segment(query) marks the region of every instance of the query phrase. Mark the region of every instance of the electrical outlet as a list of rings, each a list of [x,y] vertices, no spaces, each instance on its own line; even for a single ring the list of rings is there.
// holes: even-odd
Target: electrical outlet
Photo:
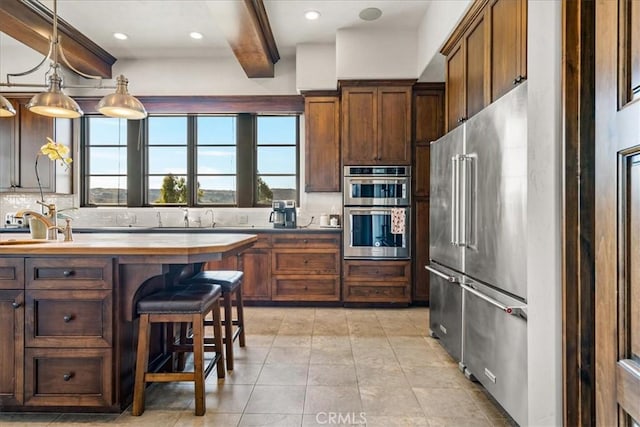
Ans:
[[[248,222],[248,215],[244,214],[241,214],[237,216],[237,223],[240,224],[247,224]]]
[[[15,213],[7,213],[5,216],[5,227],[21,227],[25,225],[25,223],[24,218],[17,218],[15,217]]]

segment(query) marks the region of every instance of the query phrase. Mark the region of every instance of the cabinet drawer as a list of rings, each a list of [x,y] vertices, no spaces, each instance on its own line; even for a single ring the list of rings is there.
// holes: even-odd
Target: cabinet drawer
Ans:
[[[382,303],[399,302],[406,303],[410,302],[410,288],[408,283],[393,285],[382,285],[378,286],[370,283],[344,282],[344,302],[378,302]]]
[[[24,289],[24,258],[0,258],[0,289]]]
[[[280,233],[272,235],[273,248],[332,248],[337,249],[340,247],[341,239],[341,235],[338,233],[315,234],[305,233]]]
[[[272,277],[272,300],[281,301],[340,301],[340,279],[336,276],[291,275],[289,276]]]
[[[26,288],[35,289],[111,289],[113,276],[113,260],[109,258],[80,258],[76,259],[64,258],[27,258],[26,263]]]
[[[355,260],[349,260],[344,262],[344,276],[345,280],[356,281],[399,281],[404,282],[410,280],[410,261],[377,261]]]
[[[25,320],[26,324],[25,341],[27,347],[111,347],[112,339],[112,294],[110,290],[53,291],[49,290],[28,290],[26,294],[26,303]]]
[[[112,382],[110,373],[112,365],[111,349],[38,349],[26,349],[25,356],[25,405],[36,406],[107,406],[112,404]]]
[[[303,251],[292,249],[274,249],[272,252],[272,274],[335,274],[339,274],[341,261],[339,251],[332,249],[319,249]]]

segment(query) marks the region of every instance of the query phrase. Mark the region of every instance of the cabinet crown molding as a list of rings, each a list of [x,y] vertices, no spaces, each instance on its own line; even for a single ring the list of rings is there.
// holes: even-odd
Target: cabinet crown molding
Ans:
[[[458,42],[470,27],[476,18],[483,13],[485,8],[491,0],[476,0],[469,8],[463,17],[440,49],[440,53],[445,56],[449,55]]]

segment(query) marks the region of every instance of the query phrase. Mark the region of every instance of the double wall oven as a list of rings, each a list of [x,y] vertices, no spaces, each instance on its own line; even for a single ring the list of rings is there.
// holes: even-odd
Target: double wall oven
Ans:
[[[344,259],[408,259],[410,255],[410,185],[411,179],[409,166],[344,166]]]

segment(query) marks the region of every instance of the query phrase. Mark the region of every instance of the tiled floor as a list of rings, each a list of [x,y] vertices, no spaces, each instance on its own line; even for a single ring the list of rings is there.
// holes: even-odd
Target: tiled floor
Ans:
[[[207,381],[207,414],[203,417],[194,417],[193,388],[191,383],[154,384],[148,389],[145,413],[140,417],[131,417],[129,408],[122,414],[97,415],[41,414],[0,414],[0,426],[92,425],[195,426],[317,426],[354,425],[371,427],[416,426],[509,426],[510,422],[501,410],[496,408],[480,386],[465,379],[453,361],[434,339],[427,337],[428,308],[393,309],[280,308],[246,307],[247,347],[240,349],[236,341],[236,368],[222,381],[218,381],[214,371]]]

